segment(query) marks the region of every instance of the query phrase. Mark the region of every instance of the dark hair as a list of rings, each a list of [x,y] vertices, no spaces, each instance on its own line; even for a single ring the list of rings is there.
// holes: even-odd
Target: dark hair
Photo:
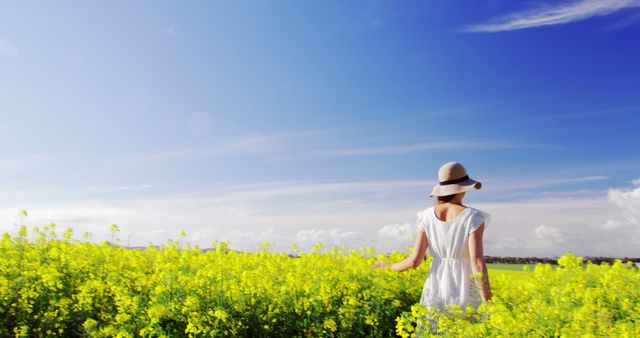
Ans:
[[[451,195],[441,196],[437,196],[437,200],[440,202],[449,202],[455,198],[457,194],[453,194]]]

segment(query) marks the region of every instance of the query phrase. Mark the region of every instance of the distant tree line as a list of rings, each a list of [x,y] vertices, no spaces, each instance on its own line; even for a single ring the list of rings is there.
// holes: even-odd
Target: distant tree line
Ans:
[[[485,256],[485,262],[488,263],[519,264],[535,264],[539,263],[557,265],[557,259],[551,258],[541,257],[509,257],[489,256]],[[624,263],[631,261],[636,265],[640,264],[640,257],[630,258],[626,257],[622,258],[602,257],[596,256],[583,256],[585,263],[589,261],[595,264],[599,264],[606,263],[612,264],[616,259],[620,259]]]

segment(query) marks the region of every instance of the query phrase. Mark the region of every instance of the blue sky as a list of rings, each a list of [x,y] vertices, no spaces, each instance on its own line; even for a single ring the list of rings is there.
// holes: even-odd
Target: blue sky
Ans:
[[[286,249],[291,242],[309,246],[319,240],[328,245],[373,246],[381,250],[410,246],[415,213],[435,203],[427,196],[441,163],[459,160],[484,187],[467,195],[467,204],[490,212],[493,224],[486,231],[487,255],[559,255],[569,250],[583,255],[640,256],[640,161],[637,133],[640,122],[640,1],[583,0],[540,3],[512,1],[308,1],[92,2],[62,1],[45,3],[25,2],[6,3],[0,16],[0,196],[0,230],[15,231],[19,209],[31,211],[26,223],[52,223],[94,233],[94,239],[108,238],[108,224],[118,223],[123,240],[135,245],[160,243],[186,229],[190,241],[206,247],[214,239],[230,239],[232,247],[252,248],[261,241],[274,241]]]

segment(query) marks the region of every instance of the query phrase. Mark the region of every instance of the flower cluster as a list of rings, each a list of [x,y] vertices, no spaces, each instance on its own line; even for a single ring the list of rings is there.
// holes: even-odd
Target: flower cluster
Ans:
[[[466,311],[454,306],[438,311],[415,305],[398,318],[397,335],[404,337],[426,337],[434,335],[451,337],[640,337],[640,271],[629,262],[616,261],[612,264],[595,265],[590,262],[584,265],[583,258],[568,253],[558,260],[559,266],[538,263],[532,272],[516,272],[490,273],[494,297],[488,302],[482,304],[476,309],[469,307]]]
[[[494,298],[478,308],[465,311],[453,307],[440,312],[417,305],[429,267],[429,259],[418,269],[400,273],[386,269],[372,269],[371,265],[377,260],[401,261],[408,253],[394,252],[389,256],[375,253],[373,249],[325,248],[319,243],[311,252],[301,252],[294,247],[295,255],[271,251],[270,244],[262,244],[256,252],[238,252],[229,249],[228,242],[213,242],[213,250],[206,250],[171,240],[162,246],[132,249],[106,242],[95,244],[73,239],[73,232],[68,230],[58,239],[54,224],[43,228],[20,229],[16,238],[4,233],[0,243],[0,336],[28,337],[33,336],[150,337],[188,336],[199,337],[252,336],[387,337],[397,335],[404,337],[438,334],[449,336],[640,336],[640,273],[619,261],[612,265],[583,264],[580,258],[569,254],[562,257],[557,268],[539,263],[532,272],[489,270]]]
[[[70,230],[59,240],[55,233],[55,224],[42,229],[34,228],[28,235],[25,227],[16,238],[5,234],[0,243],[0,336],[69,336],[86,335],[95,337],[242,336],[360,336],[387,337],[395,334],[395,319],[418,300],[429,264],[405,274],[369,268],[378,259],[402,260],[406,254],[396,252],[390,257],[377,254],[372,249],[324,248],[320,243],[309,252],[296,251],[295,255],[271,251],[270,244],[263,244],[254,253],[229,250],[228,242],[213,242],[213,249],[207,250],[170,240],[163,246],[131,249],[106,242],[99,244],[75,241]]]

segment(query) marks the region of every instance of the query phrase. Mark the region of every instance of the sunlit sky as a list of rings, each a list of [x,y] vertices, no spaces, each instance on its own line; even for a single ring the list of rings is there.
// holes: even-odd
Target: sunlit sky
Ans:
[[[442,163],[458,160],[484,188],[468,192],[464,203],[493,215],[485,233],[485,255],[555,257],[569,251],[582,255],[640,256],[640,62],[640,1],[587,0],[534,3],[512,1],[309,1],[103,1],[8,2],[0,14],[0,232],[15,233],[18,224],[43,226],[51,222],[76,233],[91,232],[94,242],[110,238],[109,224],[118,224],[123,245],[160,244],[186,230],[186,241],[208,248],[213,240],[229,240],[231,248],[250,250],[263,242],[276,242],[276,249],[287,250],[293,242],[306,249],[320,241],[326,246],[373,247],[381,251],[404,250],[413,243],[415,214],[435,203],[428,197]],[[24,208],[30,213],[26,218],[18,216]]]

